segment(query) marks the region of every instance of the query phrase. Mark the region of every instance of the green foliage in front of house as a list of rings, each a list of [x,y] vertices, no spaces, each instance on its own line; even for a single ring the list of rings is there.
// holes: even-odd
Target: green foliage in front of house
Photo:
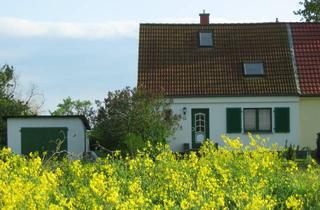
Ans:
[[[92,139],[110,150],[120,149],[132,153],[139,148],[143,148],[146,144],[146,138],[154,145],[160,142],[162,143],[166,143],[166,138],[173,133],[178,120],[177,117],[173,116],[170,107],[170,101],[164,98],[161,94],[149,93],[141,89],[130,89],[128,86],[127,88],[108,93],[108,95],[104,102],[99,108],[95,127],[90,134],[91,139]]]

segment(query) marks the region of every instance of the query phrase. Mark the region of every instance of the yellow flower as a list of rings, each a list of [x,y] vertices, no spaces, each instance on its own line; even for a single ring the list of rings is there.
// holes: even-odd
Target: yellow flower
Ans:
[[[92,176],[91,181],[90,179],[89,185],[93,192],[100,196],[104,194],[105,192],[106,186],[106,179],[104,175],[105,174],[99,173],[94,173]]]
[[[217,204],[221,207],[224,207],[225,205],[224,197],[223,196],[219,196],[217,200]]]
[[[167,208],[171,208],[175,205],[175,201],[170,199],[164,199],[164,206]]]
[[[236,149],[237,150],[242,148],[243,146],[243,145],[240,140],[240,138],[232,139],[231,139],[228,137],[224,135],[223,134],[222,138],[226,145],[230,146],[232,149]]]
[[[293,196],[295,195],[291,195],[286,201],[287,202],[285,202],[288,209],[294,209],[296,210],[303,209],[303,201],[300,199],[299,198],[297,195]]]
[[[128,189],[129,187],[129,192],[134,194],[135,193],[141,192],[142,188],[141,190],[141,181],[138,179],[133,180],[135,181],[129,182],[129,186]]]
[[[183,199],[180,204],[180,207],[183,209],[189,209],[190,207],[190,203],[185,199]]]
[[[257,145],[256,140],[253,138],[251,138],[250,141],[250,145],[254,147],[255,146]]]

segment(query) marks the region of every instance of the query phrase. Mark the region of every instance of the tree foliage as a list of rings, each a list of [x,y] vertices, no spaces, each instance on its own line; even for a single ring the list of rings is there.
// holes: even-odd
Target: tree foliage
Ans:
[[[305,8],[294,11],[294,14],[302,16],[302,20],[304,20],[307,22],[320,22],[320,0],[305,0],[301,2],[298,3],[304,7]]]
[[[91,125],[93,125],[96,112],[92,104],[89,100],[84,100],[82,101],[78,99],[79,100],[74,100],[70,97],[66,97],[68,98],[63,99],[63,102],[58,104],[56,110],[52,112],[50,112],[52,116],[53,115],[84,115],[89,121]]]
[[[8,65],[4,65],[0,70],[0,145],[5,145],[6,143],[6,123],[4,117],[9,116],[26,115],[33,114],[27,102],[25,101],[20,100],[14,97],[15,88],[16,86],[16,82],[14,78],[14,71],[13,67]]]
[[[3,99],[8,99],[13,98],[13,93],[15,88],[14,76],[13,71],[14,73],[13,67],[6,64],[0,70],[0,98]]]
[[[165,142],[167,137],[173,133],[177,121],[177,117],[173,116],[170,110],[170,102],[160,94],[151,94],[141,89],[125,87],[127,88],[110,93],[109,91],[108,96],[98,110],[97,121],[96,127],[91,134],[94,139],[109,149],[119,149],[126,150],[130,152],[141,147],[145,146],[145,143],[148,139],[153,144],[160,142]]]

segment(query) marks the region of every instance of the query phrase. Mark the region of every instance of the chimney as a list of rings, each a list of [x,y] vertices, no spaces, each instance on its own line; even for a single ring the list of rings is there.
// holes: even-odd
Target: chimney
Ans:
[[[204,12],[199,14],[200,18],[200,24],[203,25],[208,25],[209,23],[209,18],[210,14],[209,13],[205,13],[205,10],[202,11]]]

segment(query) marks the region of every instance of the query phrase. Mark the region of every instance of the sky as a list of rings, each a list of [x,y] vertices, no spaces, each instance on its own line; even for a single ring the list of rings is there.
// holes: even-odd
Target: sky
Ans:
[[[120,0],[114,1],[104,0],[0,0],[0,66],[8,64],[13,66],[19,82],[18,97],[22,98],[26,97],[31,88],[35,86],[39,96],[35,99],[44,103],[41,109],[43,114],[47,114],[49,110],[53,111],[62,100],[69,96],[74,99],[87,100],[103,100],[108,91],[113,91],[128,86],[135,87],[137,80],[139,23],[199,23],[199,14],[205,9],[210,15],[210,22],[221,23],[248,22],[274,22],[277,18],[281,21],[300,21],[300,17],[294,15],[293,11],[300,8],[299,0],[230,0],[226,1],[204,0],[164,0],[160,1],[140,0],[131,1]]]

